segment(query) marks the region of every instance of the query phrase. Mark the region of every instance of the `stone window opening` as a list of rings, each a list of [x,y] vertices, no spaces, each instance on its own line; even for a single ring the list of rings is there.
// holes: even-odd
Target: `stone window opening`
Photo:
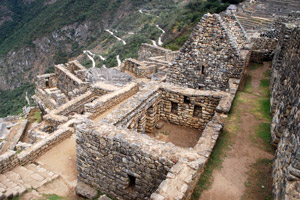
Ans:
[[[202,117],[202,107],[200,106],[195,105],[194,108],[193,116],[198,118]]]
[[[201,74],[204,74],[204,65],[202,65],[201,68]]]
[[[128,187],[126,188],[128,188],[130,192],[134,192],[135,191],[136,181],[136,177],[133,176],[128,174],[129,184],[128,182]]]
[[[191,97],[185,96],[184,97],[184,103],[189,104],[191,103],[190,98]]]
[[[178,112],[178,103],[172,102],[171,103],[171,111],[173,114],[177,114]]]
[[[45,84],[48,89],[49,86],[49,79],[46,79]]]
[[[204,65],[198,65],[196,68],[196,74],[201,75],[205,74],[204,73],[205,67]]]

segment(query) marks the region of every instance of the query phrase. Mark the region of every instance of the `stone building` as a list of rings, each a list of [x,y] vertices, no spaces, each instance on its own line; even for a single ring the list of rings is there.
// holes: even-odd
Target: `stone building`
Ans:
[[[232,78],[241,79],[245,65],[249,59],[249,49],[251,48],[248,38],[234,15],[221,17],[219,14],[205,14],[195,28],[191,36],[181,49],[173,64],[170,67],[167,76],[167,82],[181,85],[190,88],[204,90],[228,91],[229,87],[229,79]]]
[[[35,94],[33,98],[44,114],[42,122],[28,131],[28,143],[22,143],[22,152],[10,151],[0,156],[0,173],[5,173],[17,167],[30,163],[58,143],[76,132],[76,146],[78,175],[77,194],[84,195],[83,187],[101,191],[118,199],[149,199],[158,200],[189,199],[209,159],[217,140],[223,129],[223,119],[227,117],[237,91],[243,80],[243,73],[250,59],[258,62],[273,59],[271,83],[271,109],[273,116],[271,131],[273,144],[277,147],[273,170],[274,199],[299,199],[300,188],[299,111],[299,79],[300,32],[299,25],[299,13],[295,13],[276,21],[274,30],[249,38],[244,27],[239,21],[241,17],[239,6],[237,10],[238,18],[233,14],[205,14],[179,52],[175,52],[148,44],[143,44],[139,52],[139,59],[126,59],[119,68],[103,69],[93,68],[87,69],[77,61],[73,61],[55,66],[55,72],[37,77]],[[164,141],[155,136],[161,123],[195,131],[197,135],[195,143],[186,147],[173,144],[171,140]],[[7,188],[0,184],[0,198],[7,198],[26,191],[25,187]],[[254,1],[249,5],[243,3],[242,7],[245,11],[262,2]],[[290,7],[296,1],[290,0],[288,4]],[[259,14],[262,9],[258,9],[254,14]],[[266,6],[274,1],[268,0]],[[278,2],[272,7],[277,8]],[[7,177],[6,183],[11,182]]]

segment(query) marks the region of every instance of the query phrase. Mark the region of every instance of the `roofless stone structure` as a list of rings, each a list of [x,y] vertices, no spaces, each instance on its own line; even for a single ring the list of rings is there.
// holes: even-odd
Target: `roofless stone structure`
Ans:
[[[0,199],[16,196],[26,191],[19,180],[16,184],[10,179],[12,174],[22,171],[39,170],[39,166],[27,165],[58,143],[75,133],[77,158],[78,180],[76,192],[91,199],[96,192],[86,194],[86,189],[99,190],[118,199],[149,199],[158,200],[189,199],[209,159],[217,140],[223,129],[223,119],[229,112],[237,90],[243,85],[244,72],[251,58],[259,63],[274,56],[272,72],[272,92],[271,103],[274,116],[272,126],[272,137],[274,145],[278,147],[274,164],[273,176],[274,186],[273,190],[275,199],[299,199],[299,98],[299,31],[298,14],[294,14],[286,18],[278,20],[276,27],[282,28],[267,32],[256,38],[249,38],[234,14],[206,14],[195,28],[187,41],[178,53],[144,43],[139,53],[139,60],[126,59],[119,68],[105,69],[87,69],[77,61],[73,61],[55,66],[55,73],[37,76],[36,92],[33,98],[44,114],[42,122],[28,131],[28,143],[20,145],[22,152],[8,151],[0,156],[0,181]],[[183,146],[168,138],[164,140],[156,136],[171,134],[174,129],[188,130],[196,133],[195,139],[187,146]],[[58,177],[54,174],[46,178],[40,170],[39,178],[49,181]],[[31,178],[24,175],[24,185]],[[183,139],[190,136],[183,135]],[[39,184],[32,187],[38,188]],[[173,129],[167,129],[170,125]],[[181,134],[187,134],[183,130]]]

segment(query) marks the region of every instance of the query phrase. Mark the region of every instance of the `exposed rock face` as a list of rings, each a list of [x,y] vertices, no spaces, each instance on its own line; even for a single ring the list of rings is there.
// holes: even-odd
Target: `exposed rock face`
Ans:
[[[8,53],[4,58],[0,58],[0,64],[2,67],[2,71],[0,75],[0,90],[14,89],[19,86],[24,82],[35,79],[36,75],[44,73],[48,68],[48,66],[53,66],[55,62],[59,61],[59,59],[64,58],[65,53],[69,53],[73,51],[72,45],[76,43],[80,46],[87,44],[88,40],[94,37],[100,33],[93,31],[96,29],[101,31],[100,25],[89,22],[85,22],[81,24],[75,23],[71,25],[65,26],[58,30],[53,32],[47,36],[37,39],[33,42],[33,46],[20,48],[18,51],[13,51]]]
[[[287,199],[300,199],[300,192],[299,188],[300,182],[300,119],[300,48],[300,28],[299,24],[289,24],[287,23],[282,25],[281,33],[272,65],[271,94],[271,110],[274,115],[273,117],[271,129],[272,141],[274,145],[277,145],[277,149],[273,166],[273,189],[274,199],[278,200]]]

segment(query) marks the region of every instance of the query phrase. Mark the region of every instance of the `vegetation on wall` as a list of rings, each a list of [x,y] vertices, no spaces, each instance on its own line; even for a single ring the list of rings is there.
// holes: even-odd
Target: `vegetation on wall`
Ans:
[[[28,106],[25,98],[26,92],[27,91],[29,99],[30,99],[30,94],[31,96],[34,92],[34,85],[29,83],[28,83],[24,85],[20,87],[19,87],[12,91],[0,91],[0,117],[5,117],[9,115],[16,115],[22,113],[22,109],[25,105]],[[31,105],[33,105],[33,101],[31,101]]]
[[[168,27],[170,31],[167,31],[170,33],[175,32],[175,34],[173,34],[169,37],[167,37],[167,41],[164,46],[172,50],[178,50],[185,43],[196,24],[198,23],[203,15],[207,13],[219,13],[225,10],[230,5],[227,3],[221,3],[220,1],[216,0],[200,1],[202,0],[192,0],[191,2],[187,4],[184,8],[180,10],[180,14],[177,15],[174,22]]]

